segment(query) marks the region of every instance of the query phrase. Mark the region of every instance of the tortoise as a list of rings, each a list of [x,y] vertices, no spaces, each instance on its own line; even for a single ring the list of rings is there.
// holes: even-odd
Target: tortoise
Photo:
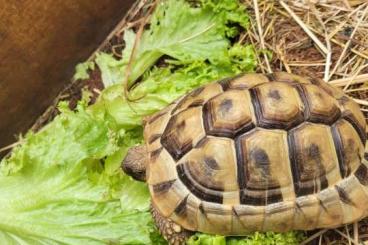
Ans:
[[[170,244],[184,244],[187,238],[196,231],[221,235],[243,235],[256,231],[269,231],[282,232],[290,230],[309,230],[319,228],[330,228],[357,221],[367,215],[368,191],[368,163],[366,151],[366,121],[358,105],[341,91],[320,80],[282,72],[268,74],[244,74],[214,82],[196,89],[144,120],[144,131],[145,145],[131,148],[122,164],[123,170],[135,179],[147,182],[152,200],[152,214],[159,231]]]

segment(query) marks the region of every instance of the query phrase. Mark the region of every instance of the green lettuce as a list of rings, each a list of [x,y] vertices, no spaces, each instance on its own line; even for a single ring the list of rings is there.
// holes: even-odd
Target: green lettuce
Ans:
[[[0,169],[0,240],[2,244],[81,244],[85,242],[89,244],[150,244],[153,230],[151,218],[148,211],[149,197],[146,186],[138,182],[133,181],[122,173],[119,167],[112,169],[107,169],[108,162],[112,163],[121,150],[120,136],[118,132],[114,131],[114,124],[104,118],[98,118],[88,113],[81,104],[77,112],[71,112],[62,105],[62,114],[40,132],[35,134],[30,133],[24,138],[21,146],[14,149],[13,154],[8,158],[2,161]]]
[[[198,233],[199,234],[194,235],[188,240],[187,244],[190,245],[296,245],[305,239],[303,233],[292,231],[284,233],[267,232],[265,233],[255,232],[254,234],[243,237],[230,237],[210,235]]]
[[[231,44],[229,39],[237,35],[239,30],[238,26],[246,28],[249,22],[249,17],[245,11],[245,7],[236,0],[217,1],[211,0],[202,0],[197,3],[202,7],[191,7],[189,3],[183,0],[169,0],[165,1],[161,1],[159,5],[152,16],[148,30],[144,31],[139,41],[132,64],[132,68],[128,83],[131,84],[154,65],[161,56],[166,55],[174,59],[176,64],[188,64],[200,61],[208,61],[210,64],[220,66],[227,70],[237,69],[232,62],[233,55],[229,52]],[[123,51],[121,60],[116,60],[110,56],[104,53],[98,54],[95,61],[102,71],[102,76],[105,87],[122,82],[132,51],[136,36],[133,30],[127,29],[124,34],[125,48]],[[246,60],[247,56],[240,52],[237,53],[241,55],[240,60],[244,57],[243,63],[248,63],[248,69],[254,69],[255,60]],[[242,49],[239,44],[238,48]]]

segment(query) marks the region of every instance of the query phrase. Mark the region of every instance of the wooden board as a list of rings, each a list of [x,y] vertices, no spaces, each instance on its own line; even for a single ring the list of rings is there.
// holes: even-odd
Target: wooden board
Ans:
[[[99,1],[77,0],[30,0],[14,1],[0,0],[0,137],[0,148],[16,141],[16,135],[24,133],[52,102],[55,97],[70,80],[73,74],[75,65],[87,59],[91,54],[107,36],[112,29],[123,17],[135,0],[109,0]]]

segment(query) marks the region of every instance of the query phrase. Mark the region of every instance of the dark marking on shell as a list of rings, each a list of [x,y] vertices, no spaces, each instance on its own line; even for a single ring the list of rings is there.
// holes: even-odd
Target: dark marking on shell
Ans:
[[[298,183],[294,185],[296,190],[297,196],[303,196],[312,194],[316,193],[316,189],[315,182],[313,182],[313,185],[309,184],[310,185],[303,183],[303,184],[299,182],[300,183]]]
[[[147,123],[150,124],[157,120],[158,119],[162,116],[166,114],[166,113],[167,112],[163,111],[161,112],[160,112],[154,115],[150,118],[148,119]]]
[[[273,99],[278,101],[279,100],[282,98],[278,90],[274,89],[273,88],[270,92],[269,90],[268,96]]]
[[[307,151],[309,152],[307,153],[309,157],[317,162],[319,166],[322,162],[321,161],[321,155],[318,145],[317,145],[313,143],[309,146],[309,147]]]
[[[309,120],[311,116],[310,113],[310,104],[303,86],[300,84],[296,84],[295,87],[304,106],[304,108],[303,115],[305,120]]]
[[[318,199],[319,201],[319,203],[323,210],[327,213],[329,213],[328,210],[328,209],[324,204],[322,201],[323,200]]]
[[[294,188],[297,196],[300,196],[304,194],[302,193],[300,193],[300,178],[298,170],[296,155],[297,155],[294,136],[292,131],[289,131],[288,134],[288,138],[287,136],[288,141],[289,155],[289,159],[291,166],[292,177],[293,177]]]
[[[368,152],[365,152],[364,155],[364,159],[368,161]]]
[[[247,190],[240,190],[239,195],[240,193],[240,204],[248,205],[259,206],[263,206],[266,204],[266,200],[264,195],[253,196],[246,194]]]
[[[327,188],[328,188],[328,182],[327,178],[325,174],[323,174],[320,178],[320,189],[323,190]]]
[[[183,104],[186,103],[189,98],[192,97],[192,98],[197,96],[203,91],[205,87],[200,87],[194,90],[190,93],[185,96],[181,99],[173,110],[172,109],[171,115],[177,114],[176,113],[180,107],[182,107]],[[193,103],[197,104],[199,100],[192,102],[193,105]],[[191,106],[189,105],[187,108],[188,108]],[[201,102],[204,103],[204,102],[205,101]],[[197,106],[199,106],[198,104]]]
[[[232,207],[232,214],[238,218],[239,218],[239,214],[238,213],[234,207],[233,205]]]
[[[230,81],[233,79],[228,78],[224,78],[226,79],[223,79],[218,82],[221,86],[223,90],[224,91],[228,90],[230,86]]]
[[[206,88],[203,86],[201,87],[200,87],[196,89],[192,92],[190,94],[191,97],[195,97],[199,95],[201,92],[202,94],[202,91]]]
[[[276,81],[276,77],[274,73],[266,73],[268,74],[264,74],[268,79],[271,83],[271,81]]]
[[[240,193],[240,203],[244,205],[263,206],[274,203],[280,202],[284,201],[283,200],[282,194],[278,186],[278,188],[266,190],[262,190],[252,191],[244,189],[245,190],[240,190],[239,195]]]
[[[341,201],[345,203],[346,204],[350,205],[355,206],[355,205],[349,196],[349,194],[342,188],[337,185],[335,185],[335,188],[338,193],[339,196]]]
[[[214,170],[219,170],[221,169],[216,160],[215,158],[214,160],[214,158],[210,156],[206,156],[204,159],[204,163],[210,168]]]
[[[209,140],[207,137],[203,137],[202,139],[198,141],[196,145],[195,144],[194,148],[200,148],[204,146]]]
[[[310,82],[315,85],[319,86],[320,84],[320,80],[319,80],[315,78],[310,78]]]
[[[204,215],[205,215],[206,218],[207,216],[207,215],[204,209],[203,202],[201,202],[198,208],[200,212]]]
[[[332,135],[337,156],[339,165],[340,174],[342,178],[344,178],[348,176],[348,173],[350,173],[350,168],[349,170],[348,166],[345,161],[345,153],[343,149],[343,146],[340,134],[337,128],[337,124],[340,122],[338,122],[333,125],[332,124],[331,131]]]
[[[151,152],[150,151],[150,155],[151,161],[153,161],[159,156],[163,149],[163,147],[161,147],[157,149]]]
[[[255,89],[250,89],[249,91],[251,99],[251,103],[253,106],[254,111],[256,116],[256,121],[257,121],[256,125],[259,126],[262,117],[261,112],[262,114],[262,107],[261,107],[259,99],[257,93]]]
[[[250,151],[250,159],[254,161],[257,168],[261,169],[262,175],[266,178],[270,175],[270,171],[269,166],[270,166],[270,162],[269,158],[267,154],[263,149],[256,147]]]
[[[155,134],[151,135],[149,139],[148,138],[148,143],[151,144],[162,136],[162,134]]]
[[[211,202],[218,203],[222,204],[223,200],[222,192],[218,191],[213,191],[210,194],[210,190],[206,191],[206,188],[203,187],[201,188],[200,184],[196,182],[190,177],[189,176],[185,169],[185,164],[180,164],[176,166],[179,178],[183,183],[190,191],[191,193],[200,199],[206,201]]]
[[[354,174],[355,176],[359,181],[362,185],[367,186],[368,186],[368,168],[365,166],[367,165],[361,164],[355,172]]]
[[[354,128],[357,132],[360,138],[363,145],[365,145],[367,138],[366,138],[367,136],[364,129],[362,128],[352,114],[348,113],[344,115],[343,114],[343,118],[349,122]]]
[[[175,178],[175,180],[171,180],[167,181],[152,185],[153,189],[153,192],[158,195],[163,194],[169,191],[169,190],[172,186],[176,180]]]
[[[198,100],[196,100],[191,103],[187,108],[189,108],[201,106],[204,104],[204,100],[200,99]]]
[[[302,208],[298,202],[295,202],[295,208],[297,212],[300,212],[303,216],[307,216],[306,215]]]
[[[237,180],[239,188],[241,190],[246,188],[246,178],[244,169],[245,167],[243,152],[242,146],[241,139],[239,136],[235,141],[236,154],[237,164]],[[241,194],[242,196],[242,191],[240,191],[240,196]]]
[[[339,104],[343,106],[347,104],[345,103],[348,103],[350,100],[348,96],[345,95],[341,97],[338,99],[338,102],[341,103]]]
[[[176,126],[175,130],[179,131],[183,131],[184,130],[186,126],[186,122],[184,120],[182,121],[178,124]]]
[[[278,189],[277,192],[271,195],[267,195],[267,204],[278,203],[276,202],[281,202],[283,201],[283,197],[281,192]]]
[[[228,113],[229,113],[233,106],[233,103],[231,99],[225,99],[221,101],[219,108],[219,112],[222,118],[225,118]]]
[[[187,200],[189,196],[189,193],[178,205],[175,209],[174,211],[176,215],[181,216],[186,216],[187,206]]]

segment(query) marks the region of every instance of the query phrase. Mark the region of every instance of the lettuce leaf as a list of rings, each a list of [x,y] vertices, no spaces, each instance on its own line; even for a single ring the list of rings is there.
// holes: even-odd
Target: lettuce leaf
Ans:
[[[81,244],[85,242],[89,244],[150,244],[152,230],[151,217],[148,211],[149,196],[145,185],[132,180],[126,176],[117,168],[112,171],[107,171],[105,163],[113,160],[115,154],[121,150],[120,135],[113,130],[114,124],[104,118],[96,118],[85,110],[80,104],[78,112],[72,112],[61,106],[63,113],[40,132],[36,134],[29,133],[23,140],[23,144],[15,149],[10,157],[3,160],[0,166],[0,241],[4,244]]]
[[[267,232],[264,233],[256,232],[252,234],[245,237],[230,237],[210,235],[198,233],[199,234],[194,235],[188,240],[187,244],[190,245],[296,245],[305,239],[303,233],[292,231],[283,233]]]
[[[135,55],[129,80],[129,85],[133,82],[153,66],[160,57],[167,55],[176,60],[176,63],[186,64],[199,61],[208,61],[212,64],[221,65],[230,69],[232,68],[231,57],[229,53],[229,49],[231,45],[229,38],[236,36],[238,30],[237,25],[246,28],[248,25],[249,18],[245,10],[245,6],[241,5],[237,0],[229,0],[223,1],[205,0],[199,1],[200,7],[192,7],[189,3],[184,0],[165,0],[160,2],[153,15],[150,22],[149,29],[144,31],[139,41]],[[106,87],[122,81],[126,67],[129,61],[132,51],[136,35],[133,30],[127,29],[124,34],[125,48],[123,52],[121,60],[115,60],[110,56],[103,54],[97,55],[96,62],[102,71],[103,82]]]

